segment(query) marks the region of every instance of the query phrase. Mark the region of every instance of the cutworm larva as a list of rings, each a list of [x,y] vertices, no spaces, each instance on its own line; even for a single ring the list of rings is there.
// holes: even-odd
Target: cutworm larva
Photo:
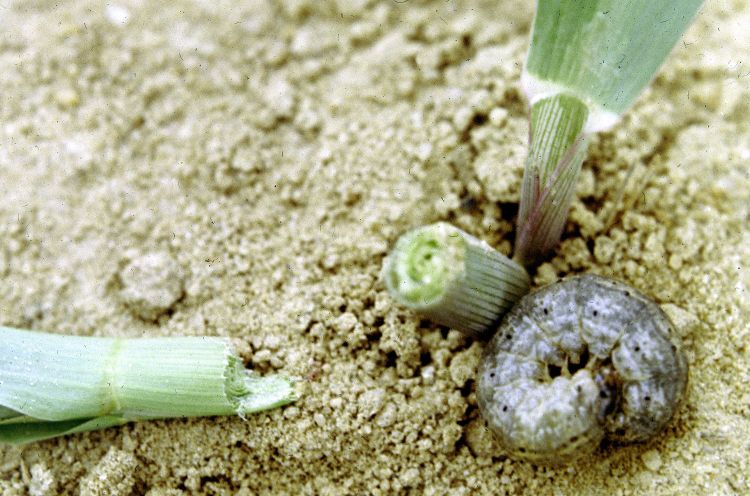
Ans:
[[[686,387],[688,367],[685,357],[675,342],[672,324],[656,303],[629,286],[601,276],[585,275],[565,279],[525,296],[505,317],[487,347],[480,369],[478,387],[478,399],[481,412],[507,452],[513,456],[542,463],[561,463],[595,449],[603,438],[624,442],[645,440],[664,427],[677,409]]]

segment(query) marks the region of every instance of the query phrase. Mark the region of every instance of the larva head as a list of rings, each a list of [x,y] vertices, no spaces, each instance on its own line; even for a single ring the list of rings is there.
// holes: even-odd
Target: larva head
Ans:
[[[566,279],[527,295],[505,317],[487,348],[480,370],[478,393],[480,409],[501,443],[510,454],[541,463],[562,463],[594,449],[605,436],[621,442],[644,440],[660,430],[671,418],[684,392],[687,376],[687,363],[672,337],[672,325],[656,304],[634,289],[612,280],[590,274]]]

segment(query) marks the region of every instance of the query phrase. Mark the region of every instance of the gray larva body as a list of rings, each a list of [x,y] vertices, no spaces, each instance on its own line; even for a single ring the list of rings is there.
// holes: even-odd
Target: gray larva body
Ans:
[[[636,290],[613,280],[591,274],[563,280],[527,295],[507,314],[488,346],[480,368],[478,388],[478,398],[481,411],[503,446],[511,455],[543,463],[560,463],[592,450],[606,437],[618,441],[639,441],[650,437],[667,423],[679,404],[687,383],[687,362],[674,341],[671,322],[656,304]]]

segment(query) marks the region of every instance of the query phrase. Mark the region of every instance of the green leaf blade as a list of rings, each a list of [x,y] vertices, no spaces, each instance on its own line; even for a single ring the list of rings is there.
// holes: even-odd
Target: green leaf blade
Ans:
[[[573,94],[595,109],[618,115],[627,109],[653,77],[702,4],[702,0],[655,1],[651,0],[539,0],[530,49],[526,63],[524,84],[532,101],[547,96],[556,88]]]
[[[283,376],[256,376],[248,372],[228,339],[215,337],[184,337],[129,339],[67,336],[0,327],[0,389],[0,443],[21,443],[118,425],[131,421],[160,418],[247,414],[284,405],[298,399],[294,380]]]
[[[20,413],[40,419],[54,421],[97,416],[106,412],[108,394],[105,386],[107,363],[114,341],[106,338],[86,338],[75,336],[45,334],[0,327],[0,356],[4,357],[0,362],[0,405]]]
[[[20,444],[43,440],[65,435],[102,429],[122,425],[129,421],[119,416],[105,416],[100,417],[51,422],[42,421],[30,422],[22,422],[14,424],[0,424],[0,444]]]

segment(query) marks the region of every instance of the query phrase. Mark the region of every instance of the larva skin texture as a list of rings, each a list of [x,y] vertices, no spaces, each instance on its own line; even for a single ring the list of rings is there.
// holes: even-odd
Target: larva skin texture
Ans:
[[[604,437],[620,442],[643,441],[659,431],[672,417],[685,391],[688,369],[686,359],[673,338],[673,326],[659,306],[636,290],[622,283],[596,275],[584,275],[569,278],[545,287],[526,296],[506,315],[487,347],[479,372],[478,399],[481,412],[507,452],[512,456],[546,464],[564,463],[596,448]]]

